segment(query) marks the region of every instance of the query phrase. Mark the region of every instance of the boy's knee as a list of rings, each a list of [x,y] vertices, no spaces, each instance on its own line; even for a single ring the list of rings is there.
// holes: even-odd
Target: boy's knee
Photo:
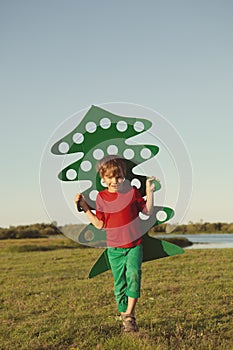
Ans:
[[[132,283],[139,283],[141,279],[141,270],[134,269],[130,269],[128,272],[127,277],[128,281]]]

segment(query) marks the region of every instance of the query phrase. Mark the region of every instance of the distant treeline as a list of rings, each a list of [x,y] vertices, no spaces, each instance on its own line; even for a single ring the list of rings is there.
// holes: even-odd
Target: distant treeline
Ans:
[[[61,234],[61,231],[57,228],[55,224],[47,224],[41,223],[43,224],[22,225],[18,226],[11,226],[8,228],[0,228],[0,239],[12,239],[31,238],[42,238],[49,237],[49,236]]]
[[[210,233],[233,233],[233,223],[226,223],[216,222],[218,223],[201,222],[197,223],[189,222],[188,224],[178,225],[174,227],[174,225],[166,224],[162,224],[158,226],[154,226],[150,231],[150,233],[155,234],[165,234],[170,232],[180,234]],[[56,225],[56,223],[46,224],[42,223],[42,224],[37,223],[37,224],[28,225],[12,226],[8,228],[0,228],[0,239],[10,239],[33,238],[44,238],[55,235],[62,234],[62,226],[60,230]],[[65,225],[64,228],[64,232],[72,232],[73,227],[73,231],[77,232],[82,229],[84,225]],[[69,230],[66,229],[69,228]]]
[[[152,232],[157,233],[164,233],[169,232],[183,234],[207,233],[233,233],[233,223],[226,223],[218,222],[214,223],[204,222],[196,222],[198,223],[189,222],[188,224],[178,225],[162,224],[158,226],[154,226],[151,230]]]

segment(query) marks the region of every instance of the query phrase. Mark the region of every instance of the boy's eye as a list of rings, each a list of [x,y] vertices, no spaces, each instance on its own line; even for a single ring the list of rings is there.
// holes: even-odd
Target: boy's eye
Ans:
[[[114,178],[118,180],[121,179],[121,176],[115,176],[117,177],[111,176],[106,176],[107,179],[110,180]]]

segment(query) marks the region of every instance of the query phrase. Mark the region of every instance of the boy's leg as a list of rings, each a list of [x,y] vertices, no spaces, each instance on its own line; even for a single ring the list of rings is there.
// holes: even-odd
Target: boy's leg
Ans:
[[[138,298],[134,298],[128,297],[128,305],[126,311],[123,313],[121,314],[129,314],[134,315],[134,312]]]
[[[140,296],[141,282],[141,268],[143,256],[143,249],[142,245],[138,245],[138,246],[131,248],[127,255],[126,270],[126,274],[127,288],[126,293],[128,297],[128,306],[125,312],[125,313],[130,314],[134,314],[134,310],[137,302],[137,300]]]
[[[126,311],[121,313],[123,322],[124,330],[126,332],[133,332],[138,331],[138,328],[134,314],[134,312],[137,301],[140,296],[141,274],[141,267],[143,255],[143,250],[142,245],[130,248],[130,249],[127,255],[126,270],[126,274],[127,288],[126,293],[128,296],[128,305]]]
[[[116,300],[119,313],[120,312],[125,312],[127,308],[128,304],[128,297],[126,294],[126,288],[127,288],[125,272],[126,272],[126,250],[122,248],[108,248],[108,255],[111,268],[114,279],[114,293]]]

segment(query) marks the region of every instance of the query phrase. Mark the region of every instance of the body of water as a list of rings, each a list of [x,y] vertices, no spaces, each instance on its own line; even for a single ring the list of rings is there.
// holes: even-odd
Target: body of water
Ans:
[[[163,238],[168,237],[175,237],[173,236],[180,237],[184,237],[188,239],[189,241],[193,243],[193,245],[189,247],[185,248],[186,249],[193,249],[224,248],[233,248],[233,234],[190,234],[178,235],[172,234],[174,235],[155,236]]]

